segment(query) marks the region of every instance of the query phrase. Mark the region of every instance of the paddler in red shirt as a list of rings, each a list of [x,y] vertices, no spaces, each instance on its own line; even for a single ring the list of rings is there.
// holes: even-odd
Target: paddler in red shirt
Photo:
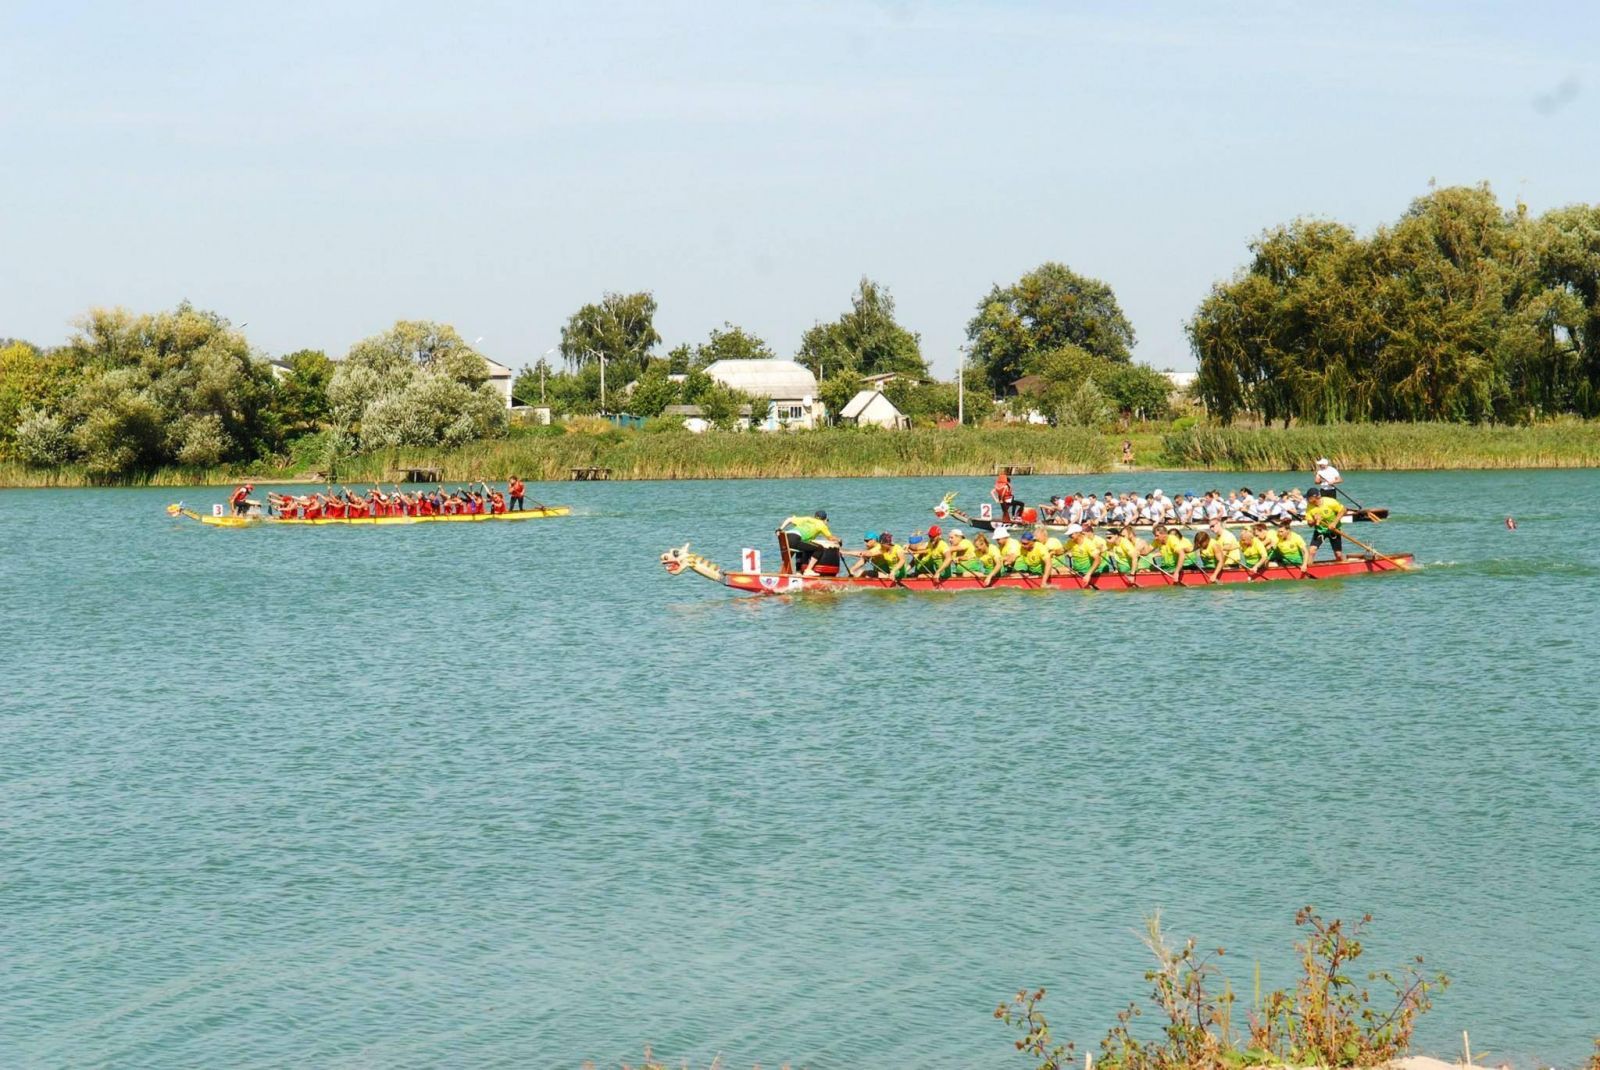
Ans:
[[[994,487],[991,492],[991,499],[1000,506],[1002,521],[1010,521],[1014,497],[1008,472],[1002,468],[996,475]]]
[[[253,485],[248,483],[238,486],[229,499],[232,515],[241,516],[246,512],[249,493],[253,490]]]
[[[525,487],[523,482],[518,477],[514,476],[510,479],[508,488],[510,500],[509,505],[509,511],[523,511],[524,505],[524,495]]]

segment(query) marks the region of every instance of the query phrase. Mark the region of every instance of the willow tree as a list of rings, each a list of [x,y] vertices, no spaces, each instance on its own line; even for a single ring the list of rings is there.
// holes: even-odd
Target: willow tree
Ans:
[[[587,304],[571,315],[561,331],[560,352],[570,367],[576,370],[604,361],[618,386],[642,374],[651,353],[661,340],[653,322],[657,304],[652,294],[644,291],[630,294],[606,293],[598,303]]]

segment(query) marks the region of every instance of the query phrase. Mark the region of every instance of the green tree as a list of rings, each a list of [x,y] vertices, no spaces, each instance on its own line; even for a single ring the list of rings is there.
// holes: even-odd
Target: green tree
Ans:
[[[695,368],[703,368],[720,360],[730,360],[773,359],[775,355],[765,341],[733,324],[725,322],[724,329],[712,329],[707,341],[696,346],[691,364],[682,370],[686,372]]]
[[[662,341],[653,324],[657,303],[649,291],[630,294],[606,293],[598,304],[587,304],[570,316],[561,333],[560,353],[571,368],[578,369],[597,362],[603,357],[607,365],[607,374],[619,386],[638,377],[643,370],[652,350]]]
[[[919,335],[903,328],[895,319],[893,298],[888,289],[863,276],[851,300],[851,308],[833,323],[816,325],[804,333],[795,360],[812,370],[820,381],[844,371],[853,371],[862,376],[891,373],[921,378],[928,375],[928,365],[921,355]]]
[[[287,374],[277,377],[274,386],[273,408],[285,436],[292,437],[315,432],[329,415],[328,388],[334,372],[334,364],[321,350],[299,350],[281,359],[288,368]]]
[[[70,430],[73,458],[82,459],[93,474],[110,476],[169,463],[203,464],[252,459],[277,448],[269,407],[273,383],[266,362],[253,355],[244,336],[216,313],[195,309],[186,302],[173,311],[139,316],[121,309],[94,309],[81,320],[64,350],[64,358],[83,371],[68,396],[60,400],[58,414]]]
[[[449,325],[420,321],[399,321],[390,330],[357,342],[331,376],[326,392],[330,409],[340,430],[355,431],[363,448],[443,444],[452,445],[505,433],[508,417],[502,396],[488,384],[488,363]]]
[[[1135,332],[1123,313],[1109,284],[1078,274],[1061,263],[1047,262],[1007,287],[994,286],[978,305],[977,313],[966,327],[974,361],[998,395],[1022,375],[1029,356],[1071,345],[1109,361],[1128,362]]]
[[[55,412],[70,394],[79,372],[69,353],[62,351],[44,352],[26,342],[11,340],[0,346],[0,458],[10,456],[16,445],[18,429],[26,414]]]

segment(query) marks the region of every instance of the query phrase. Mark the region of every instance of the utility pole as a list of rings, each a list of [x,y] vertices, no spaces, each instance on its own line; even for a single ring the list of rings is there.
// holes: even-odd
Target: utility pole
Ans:
[[[961,355],[958,365],[958,426],[964,426],[964,386],[965,370],[968,354],[968,346],[964,345],[959,348]]]

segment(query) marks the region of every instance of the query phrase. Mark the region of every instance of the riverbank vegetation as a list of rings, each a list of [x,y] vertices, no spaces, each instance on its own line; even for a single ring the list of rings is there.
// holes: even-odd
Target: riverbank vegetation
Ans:
[[[663,352],[651,293],[609,293],[575,311],[561,329],[558,365],[542,359],[496,387],[485,359],[449,325],[407,320],[352,345],[341,361],[307,349],[269,361],[223,316],[184,304],[167,313],[91,309],[65,345],[48,349],[0,339],[0,485],[171,483],[312,474],[382,477],[412,461],[464,478],[517,472],[527,478],[559,478],[573,467],[609,467],[618,478],[989,474],[998,463],[1032,464],[1038,472],[1100,471],[1112,463],[1112,444],[1130,437],[1141,466],[1298,470],[1323,453],[1351,469],[1571,466],[1600,464],[1593,418],[1600,417],[1600,206],[1572,206],[1531,218],[1521,206],[1503,212],[1487,186],[1438,189],[1414,201],[1399,221],[1364,238],[1339,223],[1303,219],[1269,230],[1251,245],[1251,262],[1203,299],[1187,329],[1201,371],[1189,393],[1176,392],[1163,374],[1130,359],[1136,334],[1109,284],[1050,261],[978,298],[956,380],[934,381],[918,334],[899,322],[889,288],[863,277],[841,314],[806,331],[794,356],[816,376],[816,395],[835,417],[862,388],[881,388],[915,430],[884,438],[844,427],[772,436],[739,433],[767,413],[770,399],[740,393],[707,372],[717,361],[775,359],[773,347],[732,322]],[[562,425],[547,435],[514,428],[507,400],[540,408]],[[583,422],[598,413],[651,421],[644,438]],[[699,440],[665,433],[681,427],[685,405],[715,431]]]

